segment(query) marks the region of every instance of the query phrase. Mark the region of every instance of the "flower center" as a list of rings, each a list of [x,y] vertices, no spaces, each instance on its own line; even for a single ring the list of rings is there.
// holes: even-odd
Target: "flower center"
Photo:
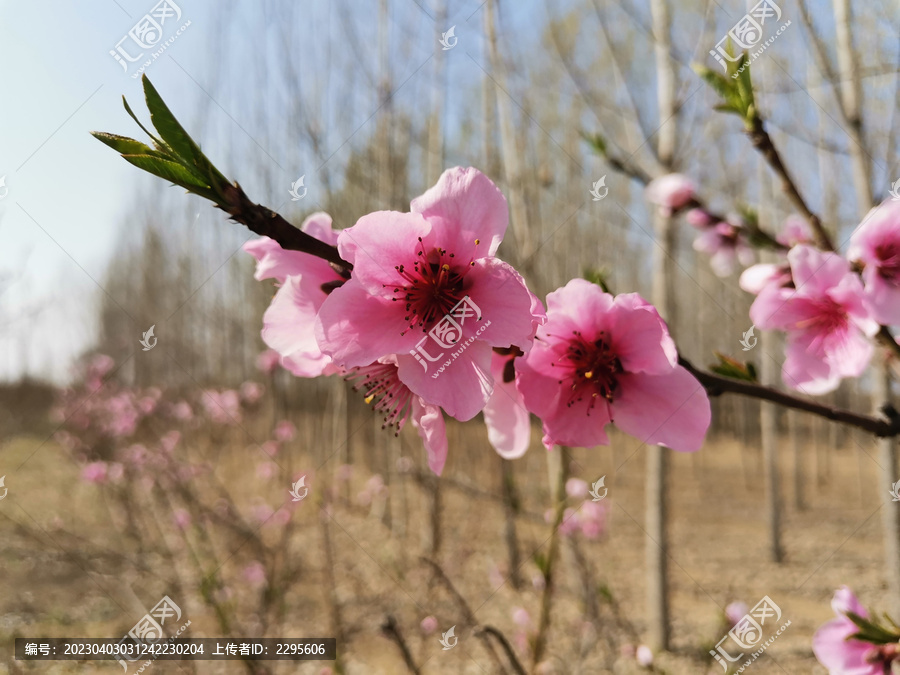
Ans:
[[[405,302],[406,315],[403,319],[408,322],[408,327],[400,334],[404,335],[409,330],[420,326],[424,333],[437,321],[448,313],[465,296],[464,287],[464,280],[469,268],[475,264],[472,260],[468,264],[460,265],[455,259],[455,254],[441,248],[434,248],[429,253],[425,251],[422,238],[418,237],[418,245],[417,258],[411,270],[402,264],[394,267],[406,284],[394,287],[395,297],[391,300]],[[476,238],[476,246],[480,243]]]
[[[374,403],[373,410],[385,414],[382,429],[392,426],[396,427],[395,435],[399,435],[411,410],[412,391],[400,381],[397,375],[398,369],[396,365],[390,364],[375,363],[368,366],[353,368],[345,379],[350,382],[354,382],[354,391],[364,390],[366,403]]]
[[[813,353],[821,355],[824,350],[824,343],[827,337],[838,331],[842,331],[848,326],[848,315],[842,306],[829,297],[813,302],[810,311],[810,317],[796,323],[796,327],[813,332],[813,338],[808,348]]]
[[[590,397],[587,414],[589,415],[600,398],[612,403],[618,386],[618,374],[623,372],[621,362],[612,350],[604,331],[600,331],[598,339],[591,341],[585,339],[579,331],[572,331],[573,337],[567,343],[565,350],[554,365],[562,369],[565,373],[558,384],[567,384],[571,392],[566,406],[570,407],[583,400],[586,395]]]
[[[900,285],[900,247],[894,242],[878,245],[874,251],[879,261],[879,267],[878,269],[880,276],[892,282],[896,285]]]

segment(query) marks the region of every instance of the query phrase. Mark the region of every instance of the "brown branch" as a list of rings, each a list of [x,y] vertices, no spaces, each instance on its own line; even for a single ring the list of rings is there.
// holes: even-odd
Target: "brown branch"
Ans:
[[[527,675],[526,671],[518,659],[508,640],[502,632],[495,628],[489,625],[477,626],[474,630],[475,635],[486,634],[495,638],[502,648],[508,659],[513,670],[519,675]]]
[[[425,556],[421,556],[420,560],[430,566],[434,572],[437,578],[441,581],[448,591],[453,597],[463,614],[468,625],[477,627],[479,624],[471,608],[463,597],[455,587],[449,578],[438,563],[434,560]],[[480,639],[488,652],[501,671],[505,673],[506,671],[490,640],[484,632],[475,634]]]
[[[300,251],[326,260],[347,276],[353,266],[341,258],[336,247],[329,245],[300,230],[277,213],[262,205],[253,203],[236,181],[233,185],[226,185],[224,189],[225,206],[218,207],[227,212],[232,220],[244,225],[257,234],[270,237],[286,249]]]
[[[804,411],[837,422],[856,427],[880,437],[891,437],[900,435],[900,414],[892,406],[886,405],[881,408],[886,419],[881,419],[805,400],[760,384],[721,376],[697,369],[683,357],[679,357],[679,364],[687,370],[703,385],[709,396],[717,396],[727,393],[733,393],[772,402],[786,407]]]
[[[779,176],[784,191],[792,203],[808,221],[818,242],[819,247],[828,251],[834,251],[835,249],[830,237],[822,224],[820,219],[809,207],[800,193],[796,184],[790,175],[765,127],[762,118],[755,114],[752,120],[752,128],[747,132],[753,146],[760,152],[774,172]]]
[[[420,675],[420,670],[416,664],[406,643],[401,633],[395,618],[392,615],[388,614],[381,625],[381,629],[384,634],[397,644],[406,665],[410,672],[416,675]]]

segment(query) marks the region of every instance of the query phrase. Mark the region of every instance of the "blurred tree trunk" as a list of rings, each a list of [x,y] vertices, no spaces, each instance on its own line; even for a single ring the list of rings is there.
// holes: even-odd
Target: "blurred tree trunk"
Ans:
[[[521,159],[516,139],[515,126],[505,68],[500,54],[496,29],[496,0],[487,0],[484,12],[484,28],[488,46],[489,56],[500,131],[502,161],[509,194],[510,220],[517,245],[519,260],[528,259],[532,250],[531,238],[528,225],[526,203],[524,193],[524,178]]]
[[[668,550],[667,511],[668,504],[667,481],[669,450],[658,445],[649,445],[647,449],[646,498],[645,528],[647,533],[646,552],[648,643],[653,650],[667,650],[669,645],[669,594],[667,574]],[[657,97],[659,124],[657,156],[665,171],[672,171],[677,135],[675,70],[670,60],[671,42],[671,22],[667,0],[650,0],[655,48],[657,83]],[[674,331],[677,321],[675,297],[675,228],[671,218],[654,209],[654,227],[656,244],[653,248],[653,302],[662,316],[668,323],[670,331]]]

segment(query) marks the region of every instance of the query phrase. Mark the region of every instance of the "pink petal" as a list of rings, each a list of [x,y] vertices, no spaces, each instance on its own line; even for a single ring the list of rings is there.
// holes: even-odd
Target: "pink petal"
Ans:
[[[613,350],[617,355],[625,371],[652,374],[664,374],[670,372],[677,364],[677,348],[670,336],[666,325],[656,309],[636,293],[616,295],[608,322],[608,330],[612,337]]]
[[[429,468],[437,475],[441,475],[448,452],[448,444],[443,416],[439,407],[425,403],[418,397],[414,396],[411,402],[412,409],[410,418],[424,444],[428,459]]]
[[[787,386],[801,391],[810,395],[818,395],[830,392],[837,388],[840,382],[840,376],[832,371],[828,363],[822,358],[807,351],[807,341],[801,341],[800,336],[793,338],[789,337],[785,352],[785,359],[782,372],[782,379]]]
[[[322,353],[317,344],[313,328],[318,306],[316,301],[311,299],[301,291],[301,277],[288,277],[283,285],[277,292],[263,317],[262,337],[264,342],[282,356],[282,365],[296,375],[302,377],[316,377],[321,375],[331,359]]]
[[[882,675],[884,671],[883,664],[870,664],[865,662],[866,654],[873,649],[873,645],[855,640],[847,640],[846,638],[857,631],[856,626],[846,618],[839,618],[828,622],[819,628],[813,637],[812,648],[817,659],[832,675]]]
[[[377,211],[361,217],[355,225],[340,232],[338,239],[338,247],[341,257],[353,265],[352,278],[372,294],[393,297],[393,288],[406,283],[395,268],[401,264],[411,268],[417,259],[417,251],[421,248],[417,238],[426,238],[431,229],[430,224],[417,214],[388,211]]]
[[[495,347],[519,346],[524,352],[528,350],[533,340],[536,324],[541,320],[532,313],[533,296],[528,290],[523,279],[510,265],[496,258],[476,260],[466,278],[466,283],[470,297],[480,310],[483,321],[464,324],[464,336],[472,337],[484,325],[483,331],[476,337]]]
[[[359,282],[352,278],[330,294],[320,309],[315,320],[315,333],[317,342],[322,352],[332,357],[335,364],[348,368],[366,366],[389,354],[410,352],[421,337],[421,333],[408,330],[405,336],[400,334],[408,325],[403,319],[403,306],[386,298],[371,295]]]
[[[398,378],[415,394],[422,397],[426,402],[442,407],[447,414],[461,421],[470,419],[483,409],[493,388],[493,379],[490,374],[491,348],[486,342],[475,340],[459,353],[460,348],[444,350],[442,360],[429,364],[426,371],[420,362],[410,355],[403,353],[397,354]],[[450,354],[459,352],[455,360]]]
[[[527,410],[542,418],[544,434],[543,443],[549,449],[554,445],[566,445],[576,447],[591,447],[610,444],[604,427],[610,422],[608,407],[604,401],[598,402],[588,416],[588,399],[568,406],[569,392],[559,386],[558,378],[543,371],[545,366],[540,364],[541,360],[553,359],[552,351],[545,343],[537,343],[527,357],[516,358],[517,384]]]
[[[883,278],[876,269],[869,267],[863,272],[866,283],[866,302],[874,320],[884,325],[900,325],[900,287]]]
[[[668,375],[623,374],[619,376],[619,386],[611,406],[613,423],[620,429],[648,444],[664,445],[678,451],[696,451],[702,446],[711,420],[711,412],[708,397],[702,385],[684,368],[678,366]]]
[[[745,291],[757,295],[768,285],[777,283],[784,276],[784,271],[782,265],[764,263],[760,263],[747,268],[742,273],[739,280],[739,285]]]
[[[506,200],[502,193],[484,174],[473,168],[454,167],[443,172],[436,185],[411,202],[411,212],[420,214],[433,225],[440,238],[440,245],[459,256],[476,258],[494,256],[508,225],[508,209]],[[476,248],[474,242],[478,238],[482,244]]]
[[[340,278],[327,262],[317,257],[297,251],[284,249],[272,239],[266,236],[246,242],[242,249],[252,255],[258,262],[254,278],[258,280],[273,278],[282,284],[286,276],[308,273],[314,273],[323,280],[319,283]],[[337,233],[332,231],[332,219],[327,213],[317,212],[308,217],[301,226],[301,230],[326,243],[333,245],[337,242]]]
[[[842,585],[835,593],[831,602],[831,606],[836,615],[840,616],[851,612],[864,618],[868,618],[868,613],[853,592],[847,585]]]
[[[524,402],[516,387],[515,381],[503,382],[503,372],[506,364],[510,362],[510,357],[494,353],[492,357],[492,374],[494,378],[494,389],[483,410],[489,441],[500,456],[506,459],[515,459],[524,455],[530,444],[530,416],[524,406]]]
[[[799,245],[791,249],[788,254],[788,258],[796,288],[805,295],[820,295],[825,293],[830,287],[838,284],[850,271],[849,262],[836,253],[824,252],[807,245]]]

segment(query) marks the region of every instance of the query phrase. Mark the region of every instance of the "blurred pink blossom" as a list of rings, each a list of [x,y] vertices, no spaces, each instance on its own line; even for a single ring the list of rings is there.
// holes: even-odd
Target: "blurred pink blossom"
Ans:
[[[520,628],[526,630],[530,628],[532,623],[530,614],[527,610],[521,607],[515,607],[512,613],[512,617],[513,623],[517,625]]]
[[[86,482],[98,484],[105,483],[108,477],[108,467],[106,462],[100,461],[96,461],[86,465],[81,472],[81,479]]]
[[[163,435],[160,440],[160,446],[163,451],[168,454],[172,453],[175,448],[181,440],[181,433],[176,430],[172,430]]]
[[[262,563],[258,561],[254,561],[245,567],[242,572],[243,579],[252,586],[259,587],[267,584],[267,577],[265,568]]]
[[[277,455],[280,449],[280,445],[275,441],[270,441],[265,442],[260,446],[263,452],[270,457],[273,457]]]
[[[864,265],[863,275],[867,302],[875,319],[886,326],[900,324],[900,203],[892,200],[872,209],[851,237],[848,258],[860,262]]]
[[[172,406],[171,413],[174,418],[184,421],[189,420],[193,418],[193,411],[190,405],[185,401],[180,401]]]
[[[176,527],[182,530],[188,529],[192,521],[190,513],[184,509],[179,508],[174,510],[173,515],[173,521]]]
[[[278,469],[277,464],[267,461],[266,462],[262,462],[257,465],[256,474],[259,478],[266,480],[270,479],[276,475],[277,475]]]
[[[735,626],[749,611],[749,606],[743,602],[732,602],[725,607],[725,615],[728,622],[731,627]]]
[[[274,430],[273,435],[276,440],[282,442],[288,442],[293,440],[296,436],[297,430],[294,424],[288,420],[280,420],[277,424]]]
[[[588,484],[583,480],[576,478],[570,478],[566,481],[565,488],[566,494],[571,498],[576,498],[584,499],[588,494]]]
[[[256,365],[259,370],[265,373],[271,373],[280,365],[280,355],[273,349],[267,349],[259,353],[256,360]]]
[[[595,540],[602,536],[606,532],[608,512],[609,507],[606,501],[597,502],[591,501],[585,501],[582,505],[579,511],[578,518],[582,534],[586,539]]]
[[[658,206],[664,213],[668,215],[686,206],[694,199],[696,192],[696,184],[689,178],[679,173],[671,173],[652,180],[645,189],[645,197],[649,202]]]
[[[337,468],[336,473],[336,478],[341,481],[349,481],[353,474],[353,469],[352,465],[346,464],[342,464]]]
[[[687,211],[685,215],[685,220],[692,226],[701,230],[708,228],[715,224],[716,220],[706,210],[699,208],[694,208]]]
[[[814,242],[807,220],[797,215],[790,215],[785,221],[781,232],[776,235],[776,240],[783,245],[790,247],[800,244],[812,244]]]
[[[714,273],[720,277],[726,277],[732,274],[736,262],[745,267],[752,264],[754,260],[753,250],[746,244],[742,235],[742,227],[726,222],[721,222],[700,233],[694,241],[693,248],[697,251],[710,254],[710,265]]]
[[[653,663],[653,654],[651,649],[645,645],[639,645],[636,650],[635,655],[637,662],[644,667],[650,667]]]
[[[246,381],[240,385],[240,398],[246,405],[252,405],[258,402],[265,392],[265,387],[260,383],[252,381]]]
[[[427,616],[421,621],[420,626],[421,630],[425,635],[429,635],[435,632],[438,627],[438,623],[437,619],[433,616]]]

